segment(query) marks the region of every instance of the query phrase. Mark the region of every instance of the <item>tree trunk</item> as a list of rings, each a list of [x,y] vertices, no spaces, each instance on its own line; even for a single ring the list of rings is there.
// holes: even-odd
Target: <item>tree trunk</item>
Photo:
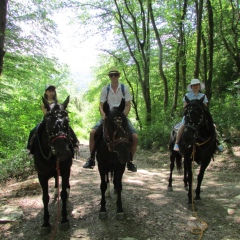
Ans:
[[[168,90],[167,79],[164,73],[163,66],[163,51],[162,44],[158,30],[156,24],[153,13],[152,5],[151,0],[149,0],[148,3],[149,12],[151,20],[155,35],[159,51],[159,69],[160,75],[163,81],[164,91],[164,101],[163,106],[164,104],[164,109],[166,109],[168,105]]]
[[[0,3],[0,75],[2,74],[3,68],[3,61],[5,52],[4,49],[5,35],[6,23],[7,5],[7,0],[1,0]]]
[[[236,65],[238,71],[239,77],[240,75],[240,56],[239,37],[239,25],[240,19],[239,14],[240,16],[239,9],[239,2],[237,1],[230,0],[229,8],[231,8],[232,17],[231,18],[231,26],[226,27],[231,31],[232,36],[231,40],[230,38],[226,38],[224,32],[223,28],[227,28],[225,27],[223,22],[224,18],[223,13],[222,4],[221,0],[219,0],[219,4],[221,9],[220,26],[220,31],[223,42],[226,49],[232,58]],[[233,5],[235,4],[236,6]]]
[[[195,64],[194,77],[197,78],[199,77],[200,67],[200,62],[201,50],[201,46],[202,28],[202,20],[203,4],[203,0],[199,0],[199,2],[198,4],[198,0],[196,0],[196,5],[197,23],[197,30],[196,28],[197,34],[196,52],[195,60]]]
[[[178,99],[179,89],[180,77],[182,80],[182,91],[185,92],[186,88],[186,67],[187,69],[186,62],[186,44],[184,28],[184,22],[187,8],[188,0],[185,0],[183,6],[183,8],[181,18],[179,22],[178,35],[179,35],[178,38],[176,58],[176,64],[175,62],[176,70],[176,79],[174,91],[174,99],[172,107],[172,115],[175,110],[176,110]]]
[[[209,102],[210,102],[212,95],[212,86],[213,68],[213,64],[214,46],[214,24],[212,7],[211,2],[210,0],[207,0],[208,21],[209,32],[208,33],[208,56],[209,60],[208,69],[208,75],[205,82],[206,86],[206,94],[208,98]]]
[[[148,14],[146,14],[144,10],[142,1],[138,1],[141,10],[140,11],[141,21],[140,23],[142,27],[142,40],[139,34],[138,25],[136,18],[131,10],[128,5],[128,1],[124,1],[126,9],[129,14],[125,20],[124,16],[120,10],[117,0],[114,0],[115,5],[118,13],[117,20],[119,22],[121,31],[127,47],[134,62],[136,66],[138,76],[138,80],[140,83],[146,110],[146,122],[147,124],[151,123],[151,117],[152,111],[151,107],[150,84],[149,74],[150,70],[150,44],[149,21]],[[138,53],[135,53],[136,51],[132,49],[127,33],[129,29],[129,26],[135,39],[137,46]],[[128,19],[129,18],[133,21],[129,23]],[[125,23],[128,27],[128,29],[125,29]],[[136,55],[140,53],[140,58]],[[146,18],[147,15],[147,20]]]

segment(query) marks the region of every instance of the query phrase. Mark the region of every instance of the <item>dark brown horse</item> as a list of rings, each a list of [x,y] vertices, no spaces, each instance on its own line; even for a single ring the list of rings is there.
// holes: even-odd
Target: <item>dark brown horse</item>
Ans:
[[[168,188],[170,192],[172,189],[172,174],[174,167],[175,160],[177,165],[177,169],[181,172],[182,168],[182,156],[184,159],[184,186],[187,190],[188,187],[188,203],[192,203],[192,162],[194,161],[200,166],[200,170],[197,179],[197,186],[195,192],[195,200],[201,200],[200,194],[201,192],[201,185],[204,175],[205,171],[209,164],[216,150],[216,136],[215,129],[211,115],[204,103],[203,104],[204,97],[199,100],[190,100],[185,96],[187,104],[184,112],[185,120],[185,127],[181,138],[179,142],[179,152],[173,150],[174,145],[176,138],[176,131],[173,129],[171,133],[171,137],[169,146],[170,150],[170,172]]]
[[[102,130],[99,129],[99,133],[96,132],[96,156],[98,164],[98,168],[101,179],[100,190],[101,188],[101,206],[99,216],[100,219],[104,219],[107,218],[106,201],[105,197],[105,193],[107,188],[108,176],[109,173],[113,173],[113,180],[114,188],[117,194],[117,212],[116,219],[124,219],[125,215],[122,206],[121,194],[122,188],[122,177],[124,173],[125,169],[126,163],[130,161],[131,156],[130,135],[126,116],[122,113],[125,107],[125,101],[123,100],[118,108],[113,108],[110,112],[108,102],[105,102],[103,107],[106,117],[102,125]]]
[[[48,193],[48,180],[53,177],[56,179],[55,188],[58,188],[58,175],[60,175],[62,179],[61,183],[62,183],[61,197],[62,203],[62,211],[61,229],[65,230],[69,229],[69,221],[67,217],[67,200],[70,188],[69,181],[73,155],[73,150],[69,135],[69,124],[68,113],[66,109],[69,102],[69,97],[62,103],[64,104],[54,103],[50,105],[43,97],[43,102],[48,112],[45,117],[43,122],[39,125],[33,145],[34,158],[35,168],[38,174],[39,181],[42,188],[44,211],[42,230],[42,234],[48,234],[51,230],[49,219],[50,217],[48,207],[50,197]]]

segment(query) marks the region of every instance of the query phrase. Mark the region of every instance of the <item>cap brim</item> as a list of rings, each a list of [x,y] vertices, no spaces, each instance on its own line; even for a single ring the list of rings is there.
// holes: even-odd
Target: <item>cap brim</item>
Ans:
[[[205,84],[203,83],[199,83],[201,87],[200,91],[201,90],[204,90],[205,88]],[[191,86],[193,85],[189,84],[187,87],[187,90],[190,91],[192,90]]]
[[[54,86],[48,86],[48,88],[47,86],[45,90],[54,89],[55,91],[56,87]]]

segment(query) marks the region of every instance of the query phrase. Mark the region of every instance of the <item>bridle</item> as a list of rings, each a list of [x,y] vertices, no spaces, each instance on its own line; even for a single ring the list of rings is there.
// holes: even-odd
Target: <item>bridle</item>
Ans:
[[[194,122],[191,118],[191,114],[190,114],[193,110],[193,106],[191,105],[186,109],[187,113],[184,117],[189,119],[189,122],[187,123],[185,123],[185,127],[187,127],[193,129],[195,132],[195,139],[199,134],[199,130],[202,124],[203,124],[204,118],[204,111],[202,107],[201,108],[200,106],[201,110],[200,116],[197,122]]]
[[[216,135],[208,137],[205,139],[201,138],[199,132],[200,128],[204,122],[204,118],[206,122],[207,121],[205,118],[204,110],[202,106],[197,106],[202,110],[200,110],[201,112],[199,118],[197,122],[194,122],[191,118],[191,114],[190,114],[193,109],[193,107],[191,104],[187,109],[187,114],[184,116],[189,118],[189,122],[185,124],[185,128],[186,127],[190,128],[194,130],[194,136],[196,147],[197,145],[199,149],[203,146],[210,141],[211,141],[211,143],[209,147],[205,149],[201,149],[204,150],[204,151],[210,148],[214,141]],[[199,140],[202,140],[201,143]],[[197,140],[198,139],[198,142]]]
[[[52,154],[55,154],[54,142],[58,139],[67,139],[67,150],[70,140],[69,135],[69,125],[68,112],[65,110],[56,110],[48,112],[45,117],[46,119],[46,129],[48,137],[49,147],[50,145],[51,149]],[[58,129],[58,131],[51,131],[49,126],[50,124],[53,120],[51,120],[52,117],[56,117],[57,118],[55,121],[53,126],[52,127],[53,130]]]
[[[114,117],[114,124],[116,124],[116,128],[114,132],[113,133],[112,138],[110,138],[108,129],[107,128],[106,124],[106,120],[103,121],[103,136],[105,140],[109,151],[112,152],[117,152],[115,149],[115,148],[119,143],[123,143],[123,142],[129,145],[130,145],[129,136],[128,131],[125,131],[122,125],[122,117],[118,116],[120,117]],[[116,137],[116,136],[119,131],[123,133],[123,137]]]

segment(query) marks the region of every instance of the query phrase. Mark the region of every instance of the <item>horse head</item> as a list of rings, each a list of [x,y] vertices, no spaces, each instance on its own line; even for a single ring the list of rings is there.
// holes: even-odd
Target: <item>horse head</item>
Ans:
[[[111,111],[109,105],[106,101],[103,105],[103,109],[106,115],[106,117],[103,124],[103,136],[107,145],[109,151],[117,154],[118,160],[123,164],[129,161],[130,159],[130,136],[128,126],[128,121],[126,117],[123,113],[123,112],[125,108],[125,100],[123,99],[118,107],[114,107]]]
[[[184,142],[187,146],[192,145],[195,143],[199,135],[201,127],[203,126],[205,118],[205,116],[204,112],[206,111],[206,107],[204,103],[203,103],[205,95],[200,99],[193,100],[189,100],[185,95],[185,99],[187,103],[184,114],[185,118],[185,126],[184,131],[182,135]]]
[[[68,113],[66,109],[69,102],[69,95],[64,102],[62,104],[58,103],[54,103],[50,104],[43,98],[43,103],[48,112],[47,113],[45,117],[46,123],[46,129],[49,143],[51,147],[52,151],[57,157],[59,161],[66,159],[66,155],[70,154],[69,143],[69,122]]]

